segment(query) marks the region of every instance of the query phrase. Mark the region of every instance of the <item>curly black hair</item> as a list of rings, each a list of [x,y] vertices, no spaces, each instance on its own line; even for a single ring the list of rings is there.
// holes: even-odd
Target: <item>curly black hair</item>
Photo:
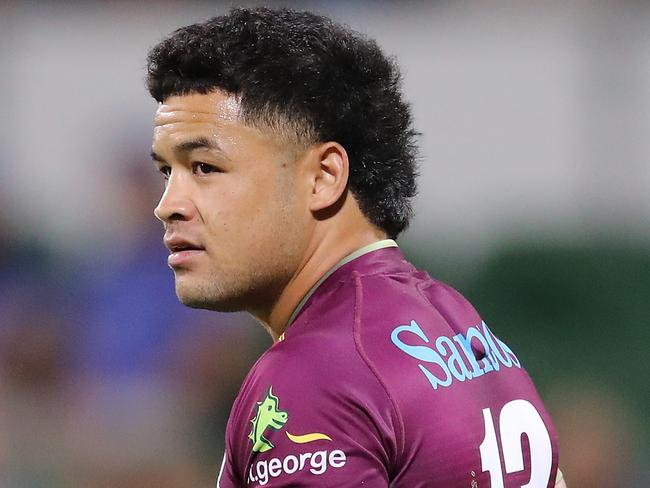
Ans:
[[[350,162],[349,189],[367,218],[393,238],[406,228],[412,215],[411,199],[416,195],[417,157],[416,137],[409,106],[402,98],[399,70],[394,61],[383,54],[377,43],[325,17],[313,13],[286,9],[236,8],[227,14],[178,29],[149,52],[147,84],[151,94],[159,103],[171,96],[197,93],[206,94],[218,88],[241,98],[241,117],[245,123],[261,125],[280,131],[288,127],[297,140],[308,144],[335,140],[346,149]]]

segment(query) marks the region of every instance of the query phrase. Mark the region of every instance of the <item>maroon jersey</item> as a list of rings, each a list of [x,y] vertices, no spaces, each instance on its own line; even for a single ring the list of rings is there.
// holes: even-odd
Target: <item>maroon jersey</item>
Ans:
[[[340,265],[314,288],[293,318],[282,340],[273,345],[255,364],[243,384],[231,412],[226,435],[226,450],[217,487],[225,488],[253,486],[286,487],[502,488],[507,487],[545,488],[554,486],[558,462],[557,440],[552,423],[535,388],[516,354],[492,332],[471,305],[455,290],[411,266],[392,241],[382,241],[360,251]]]

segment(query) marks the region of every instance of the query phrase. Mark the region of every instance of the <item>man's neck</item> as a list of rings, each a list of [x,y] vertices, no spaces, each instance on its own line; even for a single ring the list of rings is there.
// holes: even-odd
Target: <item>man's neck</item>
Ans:
[[[317,241],[317,245],[309,250],[303,262],[281,293],[267,317],[256,316],[270,332],[275,343],[286,329],[290,318],[302,299],[319,280],[323,276],[340,261],[348,255],[365,246],[386,238],[386,234],[373,227],[369,227],[363,231],[330,233]]]

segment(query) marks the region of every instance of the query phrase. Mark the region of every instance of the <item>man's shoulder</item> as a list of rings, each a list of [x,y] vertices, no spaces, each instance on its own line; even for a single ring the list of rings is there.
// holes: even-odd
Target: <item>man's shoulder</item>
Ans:
[[[348,385],[362,383],[369,379],[362,359],[357,352],[353,336],[352,317],[338,317],[340,327],[321,328],[315,323],[296,324],[296,327],[305,327],[306,330],[294,335],[287,335],[285,339],[273,345],[258,361],[251,370],[241,392],[246,389],[259,393],[274,385],[288,392],[297,391],[298,395],[309,392],[310,395],[319,395],[335,389],[340,390]],[[339,396],[344,393],[339,391]]]
[[[420,307],[427,308],[433,307],[446,308],[453,307],[468,312],[473,312],[474,310],[464,296],[450,285],[430,277],[428,273],[417,269],[404,259],[399,265],[386,269],[375,270],[371,267],[353,271],[341,277],[335,277],[322,293],[317,292],[309,302],[303,313],[299,315],[296,322],[322,323],[326,326],[352,325],[353,321],[362,317],[355,316],[361,309],[377,311],[382,314],[390,311],[397,312],[406,308]]]
[[[279,459],[293,456],[298,451],[308,449],[315,452],[335,453],[344,460],[346,455],[367,456],[356,451],[356,442],[363,438],[364,449],[380,452],[385,448],[382,440],[393,437],[394,412],[383,388],[357,352],[352,338],[332,344],[328,343],[328,335],[310,334],[297,335],[275,344],[255,365],[240,390],[229,420],[227,439],[233,458],[249,467],[266,458],[257,456],[272,450],[271,455]],[[369,426],[381,425],[381,432]],[[375,459],[378,455],[368,453],[367,457]]]
[[[375,342],[378,335],[388,340],[383,342],[393,353],[394,345],[389,338],[395,327],[408,323],[415,318],[445,332],[451,327],[461,329],[481,322],[479,315],[472,306],[460,293],[450,286],[432,278],[426,273],[412,267],[391,272],[354,272],[317,297],[287,330],[282,340],[270,348],[251,371],[252,382],[266,383],[288,381],[304,385],[316,384],[321,388],[327,388],[330,383],[318,379],[342,377],[343,383],[355,380],[368,381],[368,371],[377,376],[364,353],[364,343],[368,340]]]
[[[466,307],[470,304],[463,295],[451,285],[432,277],[425,271],[413,267],[392,272],[359,274],[358,280],[363,289],[364,295],[376,300],[375,304],[386,303],[393,305],[404,303],[412,304],[413,300],[420,301],[428,306],[445,307],[452,305]],[[386,302],[386,297],[391,300]]]
[[[331,290],[332,296],[321,297],[305,311],[285,333],[283,339],[269,348],[251,369],[239,392],[233,414],[243,418],[251,415],[252,410],[272,392],[278,399],[279,404],[288,406],[294,412],[293,419],[310,417],[310,412],[326,417],[335,411],[339,411],[347,405],[350,409],[361,400],[366,405],[388,406],[384,387],[360,350],[354,322],[358,315],[358,284],[353,280],[345,280]]]

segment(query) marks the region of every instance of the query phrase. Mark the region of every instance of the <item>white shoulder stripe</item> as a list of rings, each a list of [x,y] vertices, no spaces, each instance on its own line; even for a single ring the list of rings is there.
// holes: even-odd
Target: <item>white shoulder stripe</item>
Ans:
[[[216,486],[216,488],[221,488],[220,483],[221,478],[224,470],[226,458],[226,452],[224,451],[223,459],[221,465],[217,479]]]

